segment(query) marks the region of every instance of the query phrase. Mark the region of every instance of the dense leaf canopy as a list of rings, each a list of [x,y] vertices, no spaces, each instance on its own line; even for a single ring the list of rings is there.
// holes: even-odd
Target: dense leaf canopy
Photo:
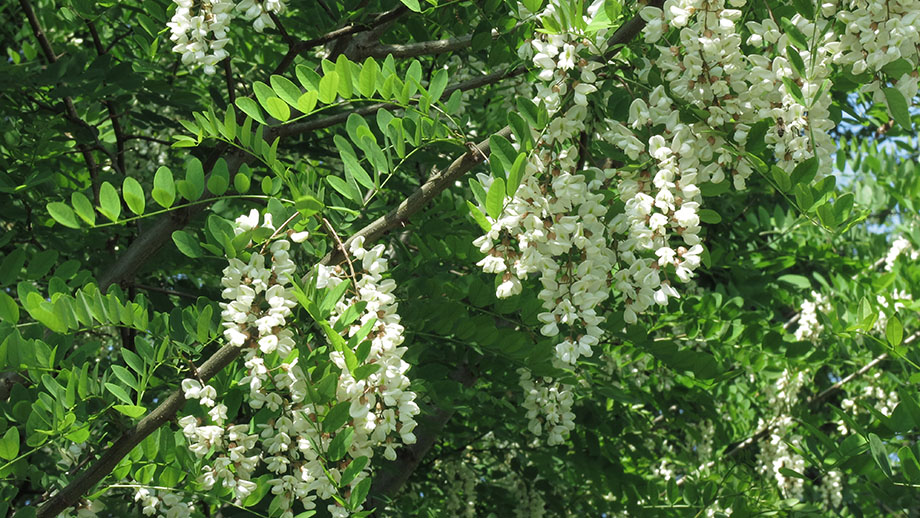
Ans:
[[[916,291],[920,289],[916,112],[920,34],[918,1],[596,0],[371,1],[193,0],[21,0],[0,5],[5,60],[0,73],[0,512],[10,516],[302,517],[311,516],[916,516],[920,511],[920,362]]]

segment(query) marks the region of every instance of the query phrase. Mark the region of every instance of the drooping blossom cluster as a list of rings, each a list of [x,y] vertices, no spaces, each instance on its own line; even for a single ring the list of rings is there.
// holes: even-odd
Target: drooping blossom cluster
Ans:
[[[773,479],[785,497],[802,499],[804,492],[804,482],[802,478],[786,476],[779,468],[786,468],[802,474],[806,467],[804,458],[790,447],[788,443],[801,444],[802,438],[795,430],[795,422],[789,411],[798,398],[798,393],[806,381],[806,371],[792,372],[785,370],[772,387],[768,387],[766,408],[776,409],[777,413],[769,419],[759,418],[757,429],[769,428],[769,435],[760,442],[760,451],[757,456],[757,470],[760,474]]]
[[[150,489],[141,487],[135,494],[134,500],[142,506],[142,514],[145,516],[160,516],[168,518],[188,518],[192,515],[193,508],[176,493],[165,489]]]
[[[477,494],[476,490],[477,482],[477,474],[467,463],[464,458],[457,461],[439,463],[440,470],[444,475],[444,485],[446,496],[444,512],[446,516],[465,518],[473,518],[477,517],[476,507]]]
[[[408,389],[410,382],[406,374],[410,366],[401,358],[407,349],[401,346],[404,336],[394,292],[396,287],[395,281],[382,277],[388,268],[384,245],[378,245],[368,250],[363,248],[364,237],[358,237],[350,244],[350,256],[359,261],[360,278],[354,279],[353,294],[338,302],[330,319],[332,326],[351,307],[364,303],[364,310],[358,319],[347,327],[344,335],[346,339],[357,335],[364,329],[370,328],[369,334],[361,340],[370,342],[369,352],[359,366],[350,371],[344,352],[339,350],[331,352],[329,356],[336,368],[340,370],[336,388],[335,403],[349,404],[349,425],[355,431],[342,467],[329,466],[325,468],[334,480],[339,480],[346,465],[359,457],[372,458],[376,447],[383,446],[383,456],[390,460],[396,459],[396,448],[402,444],[413,444],[417,440],[413,432],[417,425],[415,418],[420,410],[415,401],[416,393]],[[350,273],[345,268],[317,265],[317,288],[334,288],[349,277]],[[322,434],[315,430],[307,431],[306,438],[311,443],[328,445],[336,434]],[[322,489],[321,498],[327,498],[333,494],[335,486],[325,478],[322,482],[316,480]],[[331,503],[328,509],[333,516],[347,516],[345,508]],[[370,469],[366,468],[348,485],[352,489],[370,474]],[[359,376],[358,369],[375,365],[379,367]],[[327,409],[317,406],[317,412],[324,413]]]
[[[207,410],[208,425],[192,415],[179,420],[192,452],[209,461],[198,480],[206,490],[218,485],[232,489],[234,497],[241,502],[257,488],[252,474],[263,468],[274,476],[268,483],[282,517],[293,517],[292,506],[297,501],[307,510],[315,508],[317,499],[329,500],[341,490],[338,486],[344,470],[358,457],[373,457],[375,448],[383,445],[385,458],[395,458],[395,446],[414,442],[415,417],[419,410],[405,374],[409,366],[402,359],[402,329],[393,292],[396,283],[381,276],[388,269],[382,245],[367,251],[361,248],[362,240],[355,240],[350,253],[362,261],[363,273],[354,287],[355,294],[338,303],[331,318],[331,326],[349,307],[363,302],[364,312],[345,334],[352,337],[366,324],[371,327],[366,340],[371,345],[363,366],[376,365],[357,379],[355,365],[350,371],[341,349],[329,353],[333,372],[338,372],[333,402],[323,405],[313,400],[307,385],[316,382],[306,374],[288,322],[296,302],[292,284],[295,266],[289,255],[289,240],[276,238],[265,245],[270,255],[252,252],[248,261],[233,259],[224,271],[222,317],[227,343],[242,348],[246,374],[238,383],[249,392],[243,400],[259,415],[267,413],[268,419],[238,424],[227,423],[227,407],[219,401],[215,388],[190,377],[181,383],[186,399],[197,399]],[[344,460],[332,462],[326,456],[333,439],[347,428],[355,431]],[[320,423],[335,405],[345,403],[349,419],[337,429],[331,430]],[[342,269],[318,267],[317,288],[333,287],[343,281]],[[260,214],[255,211],[236,220],[237,235],[260,227]],[[371,474],[366,466],[346,485],[346,494]],[[332,516],[345,517],[349,511],[335,502],[328,506]],[[269,214],[261,226],[277,235]],[[308,236],[303,231],[289,236],[299,242]]]
[[[873,76],[873,80],[862,86],[861,90],[871,95],[874,101],[884,105],[888,103],[882,89],[890,83],[909,101],[918,94],[918,77],[917,67],[920,62],[920,2],[913,0],[903,0],[895,2],[879,0],[832,0],[821,4],[823,14],[828,17],[836,18],[845,25],[845,31],[839,37],[839,43],[834,56],[835,63],[852,67],[852,74],[862,74],[867,72]]]
[[[505,197],[501,216],[491,221],[491,230],[473,242],[487,256],[477,264],[486,272],[496,274],[501,279],[495,295],[504,298],[522,292],[521,280],[539,272],[542,289],[538,294],[544,310],[537,316],[542,323],[541,334],[555,339],[555,364],[562,368],[572,368],[580,356],[589,356],[603,333],[599,325],[603,321],[594,308],[609,297],[609,274],[615,262],[615,254],[608,240],[607,205],[601,190],[613,173],[579,165],[578,136],[586,130],[588,96],[597,91],[598,78],[595,72],[601,65],[581,56],[601,54],[606,43],[601,35],[592,41],[577,31],[560,34],[542,35],[529,42],[521,54],[529,57],[540,69],[535,102],[543,104],[553,119],[542,133],[532,131],[537,147],[528,156],[519,187],[513,195]],[[570,387],[547,378],[534,379],[522,368],[521,381],[531,430],[538,434],[545,430],[549,435],[548,444],[557,444],[573,426],[571,408],[574,398]],[[558,16],[551,3],[540,16],[546,17]],[[574,105],[563,111],[563,99],[571,95]],[[492,178],[481,175],[480,180],[488,189]]]
[[[884,263],[885,271],[892,271],[898,258],[902,255],[907,255],[911,261],[916,261],[920,256],[920,251],[914,249],[909,241],[902,236],[898,236],[892,243],[884,259]]]
[[[373,325],[367,338],[372,345],[363,365],[380,365],[364,379],[356,379],[346,366],[344,355],[338,351],[330,353],[331,359],[342,372],[338,382],[337,400],[350,402],[349,414],[354,421],[355,433],[350,452],[353,457],[373,455],[373,446],[384,445],[384,458],[394,460],[396,456],[395,448],[402,444],[413,444],[417,440],[413,432],[417,424],[415,418],[419,412],[415,392],[409,389],[410,381],[406,374],[410,366],[402,358],[407,348],[401,346],[404,336],[395,296],[396,282],[382,275],[389,269],[384,245],[379,244],[368,250],[363,248],[364,238],[359,235],[350,245],[350,255],[358,260],[363,272],[354,284],[355,294],[338,303],[334,314],[330,321],[334,324],[337,318],[350,307],[360,303],[365,303],[364,313],[347,330],[346,337],[356,336],[365,325]],[[349,277],[346,268],[320,266],[318,268],[317,287],[334,287]]]
[[[217,63],[230,56],[226,48],[230,41],[228,32],[230,23],[238,15],[252,22],[255,30],[260,33],[266,27],[275,28],[270,14],[279,14],[285,10],[285,2],[281,0],[244,0],[237,2],[233,0],[174,0],[176,9],[171,20],[167,24],[171,32],[170,39],[174,42],[173,51],[181,54],[183,64],[196,68],[202,66],[205,74],[215,74]]]
[[[865,385],[860,389],[841,400],[840,408],[854,417],[870,413],[862,407],[870,404],[874,409],[883,415],[890,416],[901,400],[895,390],[885,390],[880,383],[882,374],[876,371]],[[839,433],[846,435],[852,432],[845,421],[841,419],[837,421],[837,429]]]
[[[823,330],[823,326],[818,319],[818,313],[827,313],[831,307],[828,298],[819,292],[811,291],[811,298],[802,302],[799,314],[798,327],[794,334],[795,340],[807,340],[816,341]]]

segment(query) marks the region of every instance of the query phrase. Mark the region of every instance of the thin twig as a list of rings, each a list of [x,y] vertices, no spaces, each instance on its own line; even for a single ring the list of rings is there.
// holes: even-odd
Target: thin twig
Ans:
[[[344,257],[349,267],[353,286],[357,287],[357,278],[354,267],[347,249],[329,221],[325,217],[321,217],[323,224],[333,237],[337,245]]]
[[[29,0],[20,0],[20,5],[25,13],[34,35],[38,41],[45,57],[49,64],[57,62],[57,58],[49,41],[40,25],[34,10]],[[98,166],[92,153],[84,144],[77,142],[77,146],[81,153],[89,169],[91,180],[94,199],[96,205],[99,205],[99,193]],[[66,112],[68,118],[76,122],[83,122],[79,118],[72,100],[68,95],[63,98]],[[89,126],[84,121],[83,125]]]
[[[125,163],[125,143],[124,132],[114,104],[109,100],[102,101],[108,112],[116,140],[116,159],[113,165],[120,174],[125,175],[127,170]],[[102,47],[101,39],[95,25],[92,21],[87,20],[86,23],[89,29],[98,55],[104,55],[107,51]]]
[[[230,58],[229,56],[221,61],[224,71],[226,85],[228,93],[229,105],[234,105],[236,97],[235,88],[232,71]]]

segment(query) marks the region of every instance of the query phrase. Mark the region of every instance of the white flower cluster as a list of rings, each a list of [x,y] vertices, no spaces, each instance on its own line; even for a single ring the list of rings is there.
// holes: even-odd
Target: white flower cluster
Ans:
[[[193,510],[191,505],[183,501],[181,497],[175,493],[167,490],[158,489],[150,490],[146,488],[139,488],[135,494],[134,500],[142,505],[142,514],[145,516],[161,516],[167,518],[190,518]]]
[[[799,444],[803,438],[794,432],[795,422],[788,412],[798,397],[798,393],[806,381],[806,371],[793,373],[786,370],[772,387],[768,389],[766,408],[777,409],[777,414],[768,422],[762,418],[759,419],[758,430],[770,425],[769,435],[760,445],[760,451],[757,456],[757,471],[763,475],[772,477],[785,497],[802,499],[804,492],[804,479],[796,477],[789,477],[780,472],[780,468],[787,468],[803,474],[805,467],[805,459],[789,447],[788,443]]]
[[[581,54],[598,55],[605,44],[602,36],[593,42],[577,31],[561,34],[541,35],[525,45],[525,52],[540,69],[535,102],[543,104],[551,116],[561,109],[564,97],[571,94],[575,105],[553,119],[543,133],[533,132],[537,149],[529,155],[518,190],[510,197],[506,197],[502,214],[491,223],[491,230],[473,242],[487,256],[477,264],[486,272],[501,276],[496,295],[501,298],[521,293],[521,279],[539,271],[542,288],[538,296],[543,303],[543,311],[538,317],[543,324],[540,332],[546,337],[557,337],[555,361],[559,368],[572,368],[580,356],[589,356],[603,333],[599,326],[603,319],[594,308],[609,297],[609,274],[616,257],[608,241],[607,208],[601,189],[612,173],[596,169],[578,170],[578,135],[586,129],[587,97],[597,90],[596,70],[601,63],[586,60]],[[531,431],[547,430],[554,445],[573,426],[570,409],[573,399],[570,387],[544,380],[532,380],[525,372],[520,380],[525,392]],[[551,2],[541,17],[557,17],[556,8]],[[482,182],[489,188],[492,178],[482,177]]]
[[[890,417],[895,408],[897,407],[900,401],[898,393],[892,389],[887,391],[880,386],[881,372],[876,372],[869,381],[861,390],[861,392],[849,397],[844,398],[841,402],[840,408],[854,417],[867,413],[859,402],[867,402],[871,404],[875,410],[884,415]],[[838,432],[844,435],[851,433],[845,420],[840,420],[836,422]]]
[[[541,436],[545,430],[547,434],[546,442],[550,445],[562,444],[566,434],[574,429],[574,415],[571,411],[574,401],[573,387],[546,377],[533,378],[529,371],[525,369],[519,369],[521,387],[524,391],[525,399],[523,404],[529,423],[528,428],[534,435]]]
[[[253,21],[253,27],[259,33],[266,27],[275,28],[269,13],[280,13],[286,8],[283,0],[243,0],[237,3],[233,0],[173,0],[176,5],[176,9],[171,20],[167,25],[171,32],[170,39],[174,42],[173,51],[182,54],[182,63],[194,67],[202,66],[205,73],[210,75],[216,73],[216,64],[230,55],[225,48],[230,41],[228,33],[229,25],[235,16],[234,11],[241,11],[244,19]]]
[[[60,513],[58,518],[97,518],[98,513],[102,512],[105,508],[104,504],[99,499],[93,500],[82,499],[75,507],[70,507]]]
[[[892,271],[899,256],[903,254],[907,253],[911,261],[916,261],[920,256],[920,251],[914,249],[909,241],[900,235],[893,241],[891,246],[884,259],[885,271]]]
[[[477,496],[476,490],[477,476],[474,470],[463,461],[441,463],[441,469],[444,475],[444,484],[446,495],[445,516],[465,518],[473,518],[477,516],[475,507]]]
[[[891,309],[896,313],[905,307],[904,301],[912,301],[911,294],[903,290],[896,290],[890,295],[893,302]],[[881,308],[875,326],[875,330],[881,333],[885,333],[889,317],[887,313]],[[889,309],[888,298],[882,295],[877,295],[876,299],[880,306],[885,309]]]
[[[841,506],[843,498],[843,476],[841,472],[837,470],[830,470],[822,478],[822,482],[818,487],[817,491],[821,499],[828,508],[835,509]]]
[[[532,480],[530,485],[521,477],[516,475],[513,479],[510,491],[512,500],[519,503],[514,510],[514,518],[543,518],[547,513],[545,506],[545,501],[539,491],[535,490],[532,486]]]
[[[827,313],[831,308],[829,300],[827,297],[818,292],[812,291],[810,300],[803,301],[799,314],[798,327],[794,334],[795,339],[799,341],[804,340],[816,341],[823,330],[823,326],[819,321],[817,317],[818,313]]]
[[[898,89],[909,102],[918,93],[918,76],[917,67],[920,60],[920,0],[900,0],[895,2],[880,0],[831,0],[822,3],[822,12],[826,16],[835,18],[845,25],[845,30],[839,39],[839,45],[834,56],[834,63],[852,66],[852,72],[857,75],[867,72],[874,76],[874,80],[863,87],[863,91],[871,94],[874,101],[884,105],[888,104],[881,88],[888,82],[878,77],[883,70],[894,87]],[[900,60],[905,61],[904,66],[887,66],[896,64]]]
[[[395,296],[396,282],[382,277],[388,268],[384,245],[379,244],[368,250],[363,248],[364,237],[357,237],[350,245],[350,256],[360,261],[362,273],[353,286],[354,294],[337,304],[329,323],[334,324],[349,308],[364,303],[364,310],[360,317],[347,328],[346,338],[353,337],[370,328],[369,334],[362,339],[370,342],[369,352],[360,365],[350,371],[343,351],[330,352],[330,358],[341,371],[337,382],[336,401],[349,403],[350,426],[354,427],[354,435],[347,454],[353,459],[364,456],[373,458],[375,446],[384,446],[383,456],[390,461],[396,459],[396,448],[401,444],[412,444],[416,442],[414,431],[417,425],[415,418],[420,412],[414,391],[409,390],[410,381],[406,374],[410,366],[402,358],[406,350],[402,345],[404,336]],[[335,287],[349,276],[346,270],[340,267],[330,268],[319,264],[317,268],[317,288]],[[351,484],[352,488],[371,473],[367,467]],[[343,508],[330,505],[329,509],[335,517],[341,515]],[[377,366],[366,374],[356,377],[357,370]],[[340,477],[339,469],[327,468],[335,480]],[[318,435],[312,440],[325,442],[329,440]]]

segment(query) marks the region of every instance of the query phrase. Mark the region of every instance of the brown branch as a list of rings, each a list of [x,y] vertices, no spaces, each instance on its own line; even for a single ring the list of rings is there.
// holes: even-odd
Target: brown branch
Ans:
[[[383,59],[391,54],[395,58],[408,58],[426,55],[435,55],[462,49],[471,45],[472,35],[467,35],[462,37],[407,44],[379,44],[371,46],[357,45],[352,51],[348,53],[348,57],[354,61],[361,61],[368,57]],[[497,38],[499,34],[497,30],[492,30],[492,38]]]
[[[478,144],[472,144],[471,149],[459,157],[444,171],[433,175],[420,187],[392,210],[369,224],[350,237],[345,243],[346,248],[359,236],[363,236],[366,242],[373,242],[387,232],[395,228],[403,226],[410,217],[420,210],[438,195],[478,164],[483,162],[490,152],[490,143],[488,137]],[[332,251],[320,262],[327,264],[340,261],[340,253]],[[511,128],[506,126],[495,134],[507,138],[511,136]]]
[[[34,35],[38,41],[45,57],[49,64],[57,62],[57,58],[50,43],[39,22],[31,3],[27,0],[20,0],[20,4],[28,20]],[[90,149],[82,143],[77,142],[77,146],[81,153],[89,169],[91,180],[94,199],[96,205],[99,205],[99,193],[98,166]],[[69,119],[82,122],[79,118],[72,100],[69,96],[64,96],[64,101],[66,113]]]
[[[224,71],[226,87],[228,92],[229,105],[234,105],[236,97],[234,80],[233,78],[231,66],[231,59],[229,56],[221,61]]]
[[[125,135],[113,103],[109,100],[102,100],[103,103],[107,110],[116,140],[116,148],[115,163],[112,164],[120,174],[127,175],[127,169],[125,163]],[[92,39],[98,55],[104,55],[107,51],[102,45],[101,39],[95,25],[92,21],[87,20],[86,23],[90,31]]]
[[[394,20],[408,11],[407,7],[401,5],[391,10],[378,14],[374,19],[367,23],[363,24],[350,24],[315,38],[307,40],[298,41],[290,45],[288,52],[273,72],[273,74],[279,74],[288,69],[298,55],[317,46],[322,45],[341,38],[372,29],[377,26]]]

